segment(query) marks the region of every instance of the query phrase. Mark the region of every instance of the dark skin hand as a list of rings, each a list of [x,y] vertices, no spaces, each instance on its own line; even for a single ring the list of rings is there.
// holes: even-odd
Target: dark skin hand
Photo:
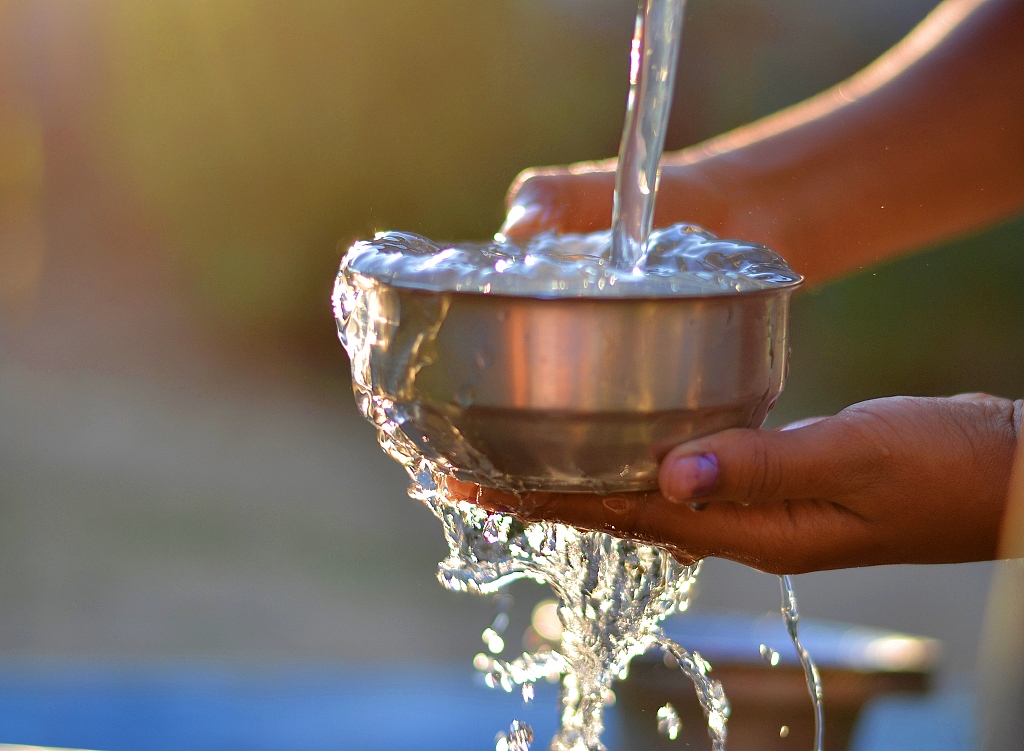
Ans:
[[[898,563],[951,563],[995,558],[1024,403],[978,394],[946,398],[893,397],[856,404],[832,417],[813,419],[777,431],[729,430],[675,447],[661,464],[660,491],[601,496],[578,493],[528,493],[518,496],[450,479],[447,490],[456,498],[474,501],[491,510],[512,513],[526,521],[548,520],[665,546],[686,562],[709,556],[728,558],[772,573],[794,573],[846,567]]]
[[[665,158],[655,222],[660,226],[682,221],[696,222],[722,235],[764,242],[779,251],[814,285],[1024,211],[1024,0],[947,0],[899,45],[852,79],[794,108]],[[452,480],[447,485],[451,495],[532,521],[544,519],[646,541],[670,548],[684,562],[716,555],[772,572],[786,573],[892,563],[953,563],[996,558],[1013,463],[1021,430],[1022,402],[985,395],[963,395],[946,399],[895,397],[856,404],[831,417],[808,421],[776,431],[732,429],[676,447],[662,461],[658,492],[611,495],[532,493],[517,496]],[[510,191],[506,235],[522,238],[541,231],[586,232],[609,225],[615,162],[605,162],[523,172]]]

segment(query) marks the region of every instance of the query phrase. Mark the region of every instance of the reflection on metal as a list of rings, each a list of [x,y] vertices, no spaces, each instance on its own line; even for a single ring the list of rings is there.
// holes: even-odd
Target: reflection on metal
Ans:
[[[436,419],[421,420],[424,443],[440,451],[452,443],[467,445],[487,462],[466,465],[457,455],[446,456],[458,478],[493,486],[504,475],[517,489],[620,492],[655,488],[659,461],[673,445],[729,427],[759,427],[783,388],[788,350],[789,289],[717,297],[641,300],[535,299],[486,295],[438,294],[381,285],[384,308],[405,311],[446,309],[430,345],[430,357],[401,391],[388,396]]]

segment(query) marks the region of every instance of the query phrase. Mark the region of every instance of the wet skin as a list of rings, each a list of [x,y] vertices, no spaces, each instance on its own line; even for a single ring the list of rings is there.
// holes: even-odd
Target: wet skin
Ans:
[[[813,419],[775,431],[732,429],[676,447],[662,463],[658,491],[612,495],[534,492],[517,495],[450,480],[449,493],[492,510],[512,513],[527,521],[548,520],[666,546],[685,562],[708,556],[729,558],[772,573],[793,573],[845,567],[899,563],[949,563],[992,559],[996,554],[1024,404],[982,394],[943,398],[892,397],[856,404],[831,417]]]

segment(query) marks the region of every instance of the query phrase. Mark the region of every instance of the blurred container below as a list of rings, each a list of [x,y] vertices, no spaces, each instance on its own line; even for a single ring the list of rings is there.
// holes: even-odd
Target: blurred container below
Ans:
[[[777,614],[761,616],[688,614],[665,621],[667,635],[709,662],[730,699],[729,751],[770,751],[812,746],[813,739],[813,714],[807,702],[806,681],[782,619]],[[835,751],[845,750],[862,707],[874,697],[897,693],[920,694],[926,692],[941,649],[937,640],[843,624],[801,619],[800,630],[802,644],[813,654],[821,672],[825,699],[826,747]],[[704,748],[707,744],[703,718],[690,686],[657,650],[633,661],[629,678],[616,686],[626,750],[688,747]],[[672,703],[682,721],[679,744],[658,735],[651,719],[666,702]]]

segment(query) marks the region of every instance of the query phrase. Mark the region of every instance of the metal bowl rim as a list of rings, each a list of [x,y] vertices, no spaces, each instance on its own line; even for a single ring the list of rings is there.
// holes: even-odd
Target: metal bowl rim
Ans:
[[[769,288],[741,291],[725,291],[706,294],[690,295],[584,296],[554,296],[520,295],[496,292],[482,292],[474,290],[434,290],[421,287],[409,286],[384,280],[358,272],[351,272],[401,291],[429,295],[471,296],[481,298],[495,298],[503,300],[514,300],[548,302],[595,302],[608,303],[612,302],[625,303],[716,300],[778,295],[782,293],[791,293],[803,286],[805,279],[800,274],[796,280]]]

